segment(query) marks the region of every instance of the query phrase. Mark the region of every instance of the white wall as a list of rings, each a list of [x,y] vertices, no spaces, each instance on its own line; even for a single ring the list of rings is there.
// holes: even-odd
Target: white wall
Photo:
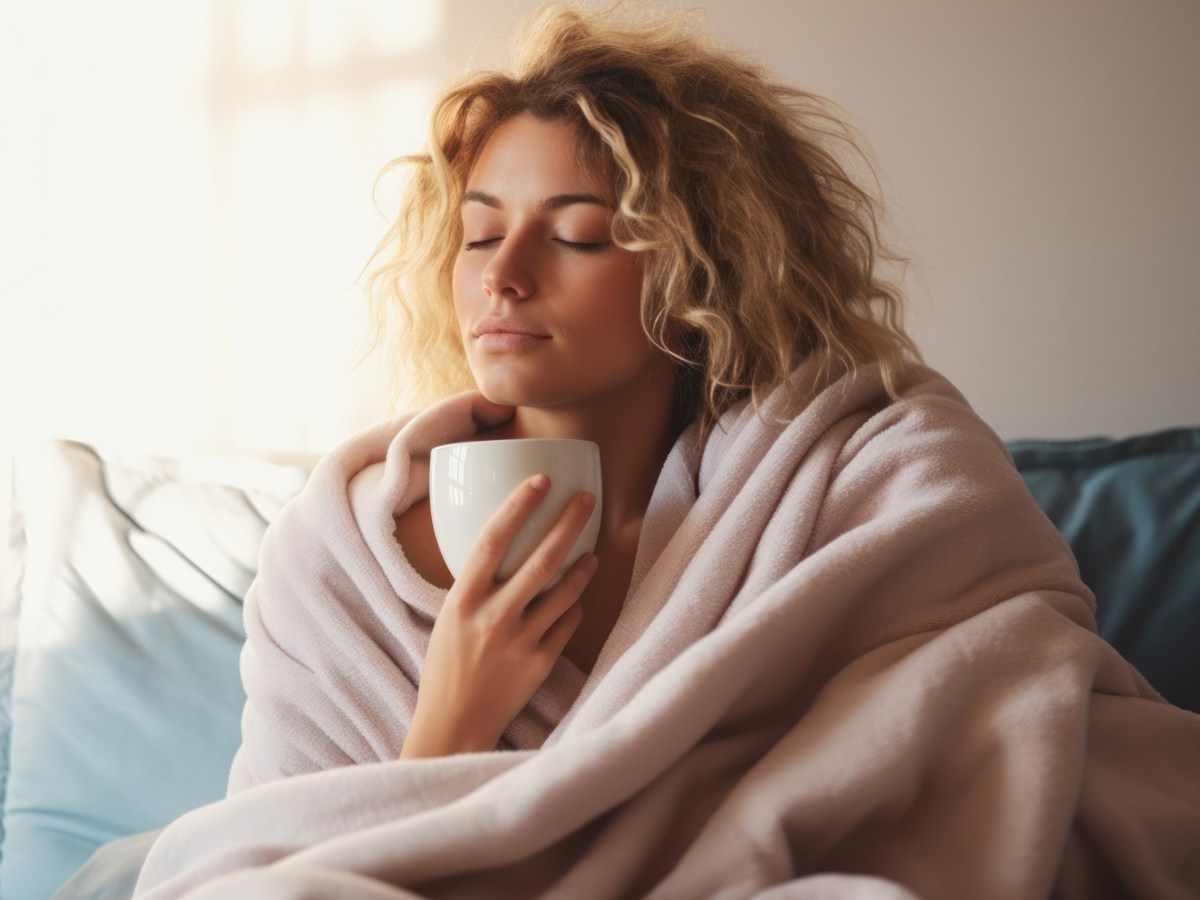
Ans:
[[[467,66],[502,63],[514,25],[538,6],[535,0],[284,0],[21,0],[0,5],[0,450],[12,432],[26,431],[154,449],[321,451],[384,414],[381,359],[354,368],[364,304],[355,277],[386,224],[372,206],[372,179],[390,158],[419,148],[435,88]],[[841,103],[877,154],[900,246],[918,261],[907,281],[913,331],[931,363],[949,376],[1004,438],[1119,435],[1200,422],[1200,301],[1189,272],[1200,245],[1200,5],[1190,0],[808,0],[706,0],[709,21],[726,41],[759,57],[782,77]]]
[[[905,284],[912,302],[911,327],[929,362],[956,383],[983,417],[1005,438],[1122,435],[1178,425],[1200,425],[1200,294],[1192,270],[1200,245],[1200,5],[1188,0],[806,0],[705,0],[709,20],[722,39],[758,57],[783,78],[840,103],[874,148],[902,244],[918,263]],[[447,71],[471,59],[480,64],[501,61],[512,24],[537,3],[451,0],[446,9]]]
[[[165,453],[197,448],[221,451],[323,451],[384,413],[380,359],[357,365],[366,307],[356,277],[387,224],[372,206],[372,179],[389,158],[418,146],[424,135],[442,22],[440,0],[145,0],[14,0],[0,3],[0,431],[0,454],[9,441],[51,435]]]

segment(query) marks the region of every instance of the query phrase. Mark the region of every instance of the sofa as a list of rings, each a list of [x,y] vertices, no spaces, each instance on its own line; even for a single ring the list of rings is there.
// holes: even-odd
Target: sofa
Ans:
[[[258,546],[273,517],[303,486],[315,462],[314,456],[149,456],[60,439],[24,446],[0,472],[0,763],[0,896],[7,900],[48,898],[102,847],[72,883],[82,896],[99,896],[79,887],[80,878],[110,885],[112,896],[127,896],[140,858],[158,830],[185,811],[223,797],[230,762],[238,745],[242,695],[237,662],[243,638],[241,601],[256,572]],[[1144,673],[1166,700],[1200,713],[1200,427],[1172,429],[1120,439],[1010,441],[1011,457],[1037,501],[1075,550],[1084,581],[1096,592],[1099,631]]]

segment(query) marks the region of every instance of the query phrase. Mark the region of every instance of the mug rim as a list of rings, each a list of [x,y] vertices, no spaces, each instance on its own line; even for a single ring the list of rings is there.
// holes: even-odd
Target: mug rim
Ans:
[[[483,439],[464,441],[459,441],[441,444],[431,448],[430,453],[446,448],[468,445],[480,444],[499,444],[506,445],[526,443],[553,443],[557,444],[568,443],[585,444],[600,448],[597,442],[585,439],[563,438],[517,438],[515,439]]]

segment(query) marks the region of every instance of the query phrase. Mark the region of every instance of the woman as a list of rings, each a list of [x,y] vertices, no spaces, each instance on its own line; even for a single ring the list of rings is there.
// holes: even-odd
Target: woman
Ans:
[[[503,552],[549,485],[531,482],[517,491],[494,524],[496,543],[476,547],[473,566],[455,584],[436,547],[427,499],[414,504],[398,517],[396,534],[410,561],[426,580],[450,591],[432,636],[422,675],[416,715],[402,755],[491,749],[563,652],[582,672],[590,671],[628,590],[641,522],[659,471],[677,436],[670,420],[675,394],[674,366],[645,338],[641,323],[642,274],[638,254],[611,241],[614,200],[609,186],[579,169],[578,126],[524,112],[499,123],[478,154],[461,201],[464,234],[453,275],[454,308],[473,376],[487,400],[513,407],[513,416],[483,438],[563,437],[591,440],[600,445],[603,471],[610,472],[596,552],[581,558],[562,582],[532,604],[547,579],[535,573],[556,571],[591,514],[594,496],[579,496],[520,574],[502,585],[495,578]],[[506,616],[505,630],[497,637],[491,620],[500,608]]]
[[[1002,443],[944,378],[924,366],[899,321],[899,296],[875,275],[880,252],[874,207],[826,144],[845,132],[815,97],[772,84],[761,71],[685,33],[673,20],[615,24],[608,16],[552,7],[537,22],[512,75],[479,74],[448,92],[437,107],[429,155],[409,158],[415,177],[372,284],[381,326],[394,311],[408,378],[433,405],[356,435],[321,462],[304,493],[273,522],[246,605],[243,738],[225,800],[180,818],[154,843],[137,888],[143,896],[843,896],[886,897],[1183,896],[1198,886],[1188,860],[1200,822],[1199,718],[1170,706],[1095,633],[1094,603],[1065,544],[1028,495]],[[586,494],[572,499],[529,563],[505,583],[494,578],[504,547],[544,494],[535,478],[517,488],[457,582],[447,573],[433,540],[427,501],[428,450],[446,441],[531,436],[582,437],[600,444],[606,481],[598,547],[546,594],[538,594],[590,512]]]
[[[416,167],[414,189],[390,236],[400,246],[376,278],[378,310],[397,302],[409,316],[393,358],[420,361],[406,375],[432,396],[475,387],[490,401],[514,406],[513,418],[484,437],[572,437],[598,442],[607,479],[599,545],[552,596],[539,601],[551,622],[537,660],[518,652],[509,666],[489,664],[482,644],[484,622],[440,615],[424,670],[416,721],[405,754],[491,748],[561,653],[585,672],[590,671],[627,594],[642,521],[662,464],[686,423],[698,419],[702,435],[730,407],[751,394],[769,394],[806,356],[839,352],[848,365],[881,357],[891,366],[920,354],[898,324],[899,300],[874,274],[877,232],[872,203],[821,144],[821,99],[766,82],[758,71],[728,56],[682,41],[672,22],[635,33],[605,33],[577,13],[558,11],[531,36],[515,77],[485,73],[446,93],[435,112],[434,153],[404,160]],[[396,536],[423,578],[449,590],[446,610],[481,611],[500,557],[481,558],[474,578],[455,586],[436,547],[426,499],[399,515]],[[544,549],[562,558],[590,512],[577,503]],[[508,614],[516,620],[542,585],[525,577],[493,591],[506,597]],[[539,496],[530,486],[513,497],[520,510],[496,526],[509,539]],[[519,329],[531,338],[490,337],[479,329]],[[435,242],[414,222],[437,223]],[[540,643],[513,626],[512,641]],[[440,213],[461,208],[461,220]],[[613,62],[622,49],[632,62]]]

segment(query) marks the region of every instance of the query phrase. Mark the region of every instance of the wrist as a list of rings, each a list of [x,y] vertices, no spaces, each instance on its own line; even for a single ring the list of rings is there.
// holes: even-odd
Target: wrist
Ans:
[[[434,727],[429,723],[415,717],[407,733],[399,758],[423,758],[447,756],[475,752],[487,752],[495,749],[498,739],[481,735],[469,729],[448,727],[444,719],[439,723],[442,727]]]

